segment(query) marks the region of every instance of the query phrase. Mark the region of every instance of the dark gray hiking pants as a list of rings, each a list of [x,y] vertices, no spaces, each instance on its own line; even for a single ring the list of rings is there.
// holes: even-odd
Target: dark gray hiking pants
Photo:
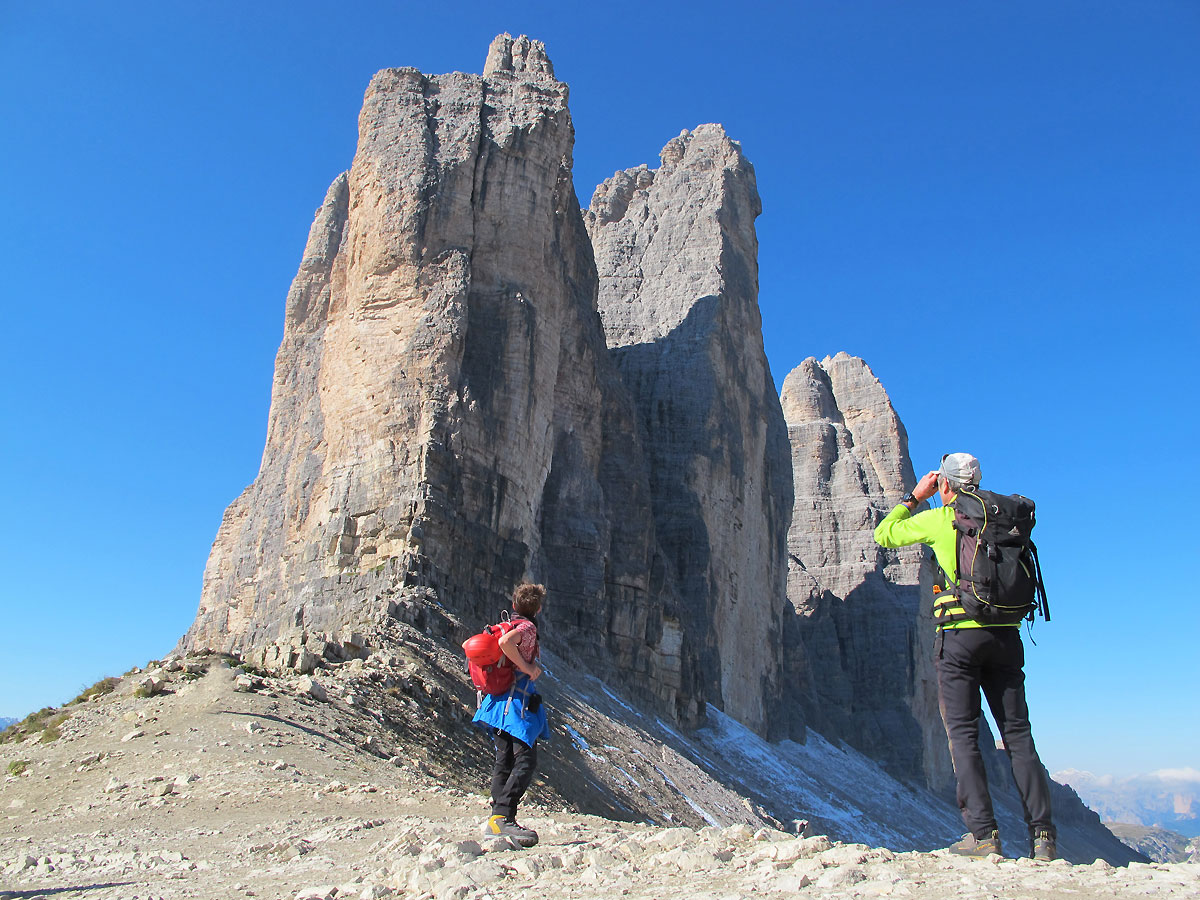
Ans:
[[[1044,829],[1053,834],[1049,778],[1039,758],[1032,738],[1025,693],[1024,654],[1018,627],[995,627],[991,628],[946,629],[940,637],[941,647],[937,657],[939,704],[949,740],[957,785],[957,800],[967,828],[978,838],[986,838],[997,828],[979,743],[982,691],[1001,734],[1022,803],[1025,821],[1031,832]]]
[[[530,746],[502,731],[497,730],[494,735],[495,755],[491,786],[492,814],[515,818],[517,807],[532,781],[537,759],[536,745]]]

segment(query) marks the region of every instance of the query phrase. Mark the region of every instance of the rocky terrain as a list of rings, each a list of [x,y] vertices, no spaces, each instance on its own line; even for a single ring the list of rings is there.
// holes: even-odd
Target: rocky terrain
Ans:
[[[488,808],[481,788],[490,754],[484,739],[450,731],[451,739],[427,740],[425,720],[465,715],[453,697],[415,699],[424,683],[409,663],[375,657],[312,677],[281,678],[251,674],[219,657],[173,659],[110,684],[111,689],[73,707],[56,740],[42,743],[37,734],[0,748],[8,774],[0,787],[0,898],[77,896],[109,900],[235,897],[290,898],[512,898],[533,896],[658,898],[683,894],[706,898],[813,896],[825,898],[890,896],[931,898],[1190,897],[1200,892],[1200,865],[1035,863],[1026,858],[966,862],[939,852],[900,851],[831,839],[809,825],[774,822],[650,736],[622,748],[621,767],[643,796],[654,795],[656,815],[629,822],[578,813],[559,792],[570,758],[613,754],[606,725],[571,704],[574,687],[559,683],[559,729],[572,739],[557,741],[521,818],[542,836],[537,848],[521,850],[478,831]],[[375,702],[385,696],[397,701],[382,712]]]
[[[1200,863],[1200,837],[1188,837],[1161,827],[1109,822],[1105,825],[1112,833],[1129,846],[1155,862],[1166,863],[1183,862]]]

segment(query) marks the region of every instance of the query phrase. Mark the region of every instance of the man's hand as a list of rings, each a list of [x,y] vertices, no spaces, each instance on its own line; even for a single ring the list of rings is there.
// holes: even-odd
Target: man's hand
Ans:
[[[912,492],[915,499],[922,501],[926,500],[938,493],[937,481],[938,477],[937,471],[931,471],[921,478]]]
[[[543,674],[543,670],[540,664],[535,663],[522,670],[526,673],[531,681],[535,681]]]

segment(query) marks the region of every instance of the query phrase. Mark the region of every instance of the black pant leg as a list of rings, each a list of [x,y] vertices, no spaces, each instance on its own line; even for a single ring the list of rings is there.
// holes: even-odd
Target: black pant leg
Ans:
[[[497,730],[494,735],[495,756],[491,782],[492,814],[509,816],[513,814],[505,808],[505,789],[514,768],[514,738],[504,732]]]
[[[986,838],[997,828],[988,788],[987,779],[979,743],[979,729],[982,712],[980,697],[980,669],[978,655],[983,629],[947,629],[942,638],[942,652],[937,658],[939,703],[949,742],[956,781],[958,804],[967,829],[978,838]]]
[[[1001,734],[1021,801],[1026,824],[1032,834],[1034,830],[1048,830],[1053,834],[1051,801],[1048,775],[1038,756],[1032,736],[1025,691],[1024,654],[1019,632],[1016,628],[992,629],[993,637],[990,653],[983,667],[982,688]]]
[[[505,735],[512,749],[513,761],[509,775],[499,792],[499,796],[493,793],[493,814],[500,814],[514,819],[518,806],[532,781],[536,765],[537,755],[536,745],[530,746],[515,738]]]

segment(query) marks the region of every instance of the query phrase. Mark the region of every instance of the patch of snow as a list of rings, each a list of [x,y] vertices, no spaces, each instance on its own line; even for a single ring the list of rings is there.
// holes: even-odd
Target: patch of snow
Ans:
[[[622,767],[613,763],[614,768],[618,771],[636,787],[640,788],[641,784]]]
[[[708,824],[714,827],[720,827],[720,823],[703,808],[684,793],[680,792],[682,797],[696,813],[702,817]]]
[[[804,745],[786,740],[773,745],[710,704],[707,725],[696,733],[697,742],[721,759],[725,770],[735,772],[761,796],[774,798],[776,808],[794,810],[796,818],[817,818],[840,837],[879,846],[901,847],[938,846],[947,836],[960,832],[960,821],[924,791],[917,791],[891,777],[878,764],[851,748],[836,746],[810,728]]]
[[[628,705],[605,685],[601,682],[601,689],[606,696],[618,705],[629,712],[639,716],[638,712]]]
[[[585,738],[577,731],[572,727],[564,722],[563,726],[570,736],[572,741],[578,749],[585,753],[593,760],[604,763],[607,762],[604,758],[593,752]]]
[[[571,725],[564,722],[563,727],[570,735],[573,742],[577,748],[585,752],[590,751],[590,746],[585,738],[575,729]]]

